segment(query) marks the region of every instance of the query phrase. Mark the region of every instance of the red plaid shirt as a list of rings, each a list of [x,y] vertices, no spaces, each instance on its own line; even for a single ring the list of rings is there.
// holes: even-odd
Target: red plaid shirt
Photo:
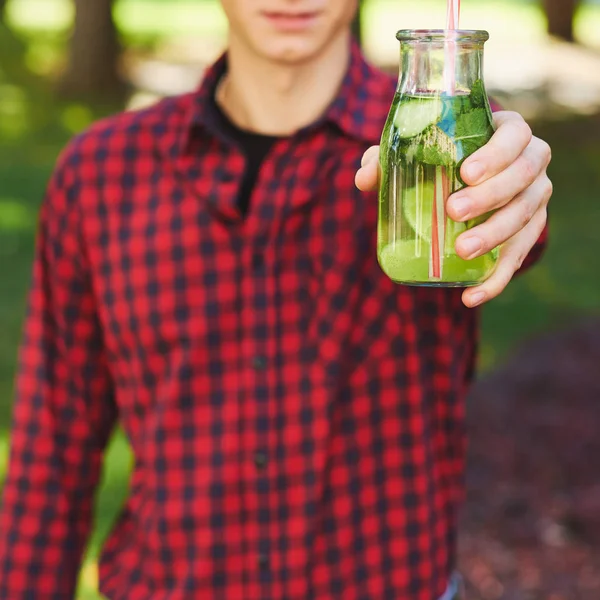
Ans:
[[[354,47],[351,65],[337,98],[320,121],[275,144],[260,173],[246,220],[237,211],[237,195],[244,172],[244,157],[214,125],[206,106],[226,65],[223,59],[209,72],[199,92],[165,100],[144,111],[123,114],[100,123],[75,139],[61,158],[44,203],[18,381],[10,463],[0,524],[0,599],[62,600],[71,597],[88,532],[103,450],[118,419],[136,454],[130,498],[104,549],[100,569],[101,590],[110,600],[248,599],[432,600],[443,594],[455,565],[456,512],[463,490],[465,392],[473,372],[478,314],[463,307],[460,291],[395,286],[380,270],[375,255],[377,199],[354,188],[354,176],[366,147],[378,142],[396,83],[366,64]]]

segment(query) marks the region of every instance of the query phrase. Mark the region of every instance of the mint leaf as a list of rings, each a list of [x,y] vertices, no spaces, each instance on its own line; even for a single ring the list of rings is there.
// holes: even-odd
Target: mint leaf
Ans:
[[[446,135],[438,126],[431,126],[425,130],[418,140],[418,145],[415,149],[414,156],[414,160],[426,164],[437,166],[449,166],[455,164],[456,160],[456,147],[451,138]]]
[[[439,148],[435,146],[421,146],[422,152],[420,159],[420,162],[431,165],[440,166],[444,166],[449,165],[453,162],[452,157],[449,153],[443,151]]]
[[[456,127],[456,135],[455,140],[462,150],[461,154],[463,158],[472,154],[487,143],[495,132],[489,120],[487,111],[483,108],[478,108],[458,116]]]
[[[458,116],[457,121],[457,139],[467,136],[474,135],[485,135],[490,125],[486,110],[483,108],[478,108],[468,112],[464,113]]]
[[[483,81],[479,79],[474,82],[472,87],[470,96],[472,104],[475,108],[485,108],[486,104],[487,96],[484,85]]]
[[[456,120],[462,113],[471,109],[469,96],[455,96],[441,95],[442,107],[441,118],[437,125],[445,134],[452,138],[456,135]]]

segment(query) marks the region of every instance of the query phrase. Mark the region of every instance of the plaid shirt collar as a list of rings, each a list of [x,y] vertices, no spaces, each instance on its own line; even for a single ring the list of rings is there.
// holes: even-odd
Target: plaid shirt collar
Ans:
[[[333,125],[345,135],[370,144],[378,144],[381,133],[381,116],[368,110],[369,98],[364,84],[372,78],[375,69],[366,62],[357,43],[352,41],[350,51],[350,62],[337,96],[321,118],[304,129],[304,131],[316,129],[327,124]],[[194,95],[182,132],[181,145],[177,148],[178,152],[186,152],[195,134],[201,129],[219,135],[213,100],[219,81],[227,70],[227,53],[225,53],[208,69],[198,90]]]

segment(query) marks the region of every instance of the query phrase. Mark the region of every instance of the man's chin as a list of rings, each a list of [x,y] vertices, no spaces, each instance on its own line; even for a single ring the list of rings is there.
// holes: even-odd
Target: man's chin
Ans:
[[[271,61],[280,64],[286,64],[291,66],[304,63],[309,61],[317,55],[319,50],[317,46],[313,43],[303,43],[299,41],[275,44],[263,50],[263,55]]]

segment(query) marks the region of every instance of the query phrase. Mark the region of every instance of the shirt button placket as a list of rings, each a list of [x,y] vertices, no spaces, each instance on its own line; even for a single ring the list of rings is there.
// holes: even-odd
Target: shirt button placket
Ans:
[[[267,259],[262,244],[249,257],[251,279],[254,295],[250,298],[246,299],[251,307],[253,326],[249,333],[253,335],[252,344],[254,355],[250,357],[250,363],[256,388],[249,394],[255,403],[255,436],[259,443],[252,457],[254,463],[258,512],[256,516],[259,522],[256,552],[256,564],[257,576],[262,588],[262,594],[266,597],[270,597],[271,567],[269,528],[269,493],[270,495],[268,449],[268,425],[270,416],[269,405],[269,375],[270,362],[267,352],[268,342],[267,335],[270,334],[268,327],[269,322],[268,307],[273,305],[268,295],[269,288]]]

